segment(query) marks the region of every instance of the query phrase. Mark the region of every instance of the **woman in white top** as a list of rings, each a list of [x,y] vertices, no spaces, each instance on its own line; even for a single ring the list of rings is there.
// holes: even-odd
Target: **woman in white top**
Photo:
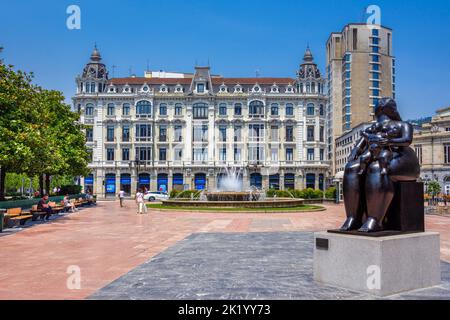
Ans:
[[[136,202],[138,206],[138,212],[136,213],[140,214],[147,213],[147,208],[145,204],[144,198],[144,194],[143,194],[141,189],[140,188],[136,194]]]
[[[64,206],[65,207],[67,211],[71,211],[73,214],[73,212],[78,211],[74,204],[74,203],[71,202],[69,198],[69,195],[66,195],[63,200]]]

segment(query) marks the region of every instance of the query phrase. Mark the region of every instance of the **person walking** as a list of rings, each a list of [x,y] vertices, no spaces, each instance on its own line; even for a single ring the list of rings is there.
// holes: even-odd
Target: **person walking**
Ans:
[[[138,212],[136,213],[140,214],[147,213],[147,210],[144,199],[144,194],[142,193],[142,189],[139,189],[137,193],[136,194],[136,202],[138,206]]]
[[[122,188],[119,192],[120,207],[123,207],[123,203],[125,196],[125,192]]]

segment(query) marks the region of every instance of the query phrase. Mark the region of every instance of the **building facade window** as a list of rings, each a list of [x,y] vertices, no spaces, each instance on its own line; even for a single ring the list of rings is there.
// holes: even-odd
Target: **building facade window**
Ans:
[[[310,103],[307,106],[307,115],[310,116],[314,116],[315,114],[315,108],[314,104]]]
[[[306,175],[306,188],[316,189],[315,188],[315,174],[313,173],[309,173],[307,174]]]
[[[174,141],[177,142],[182,142],[183,138],[182,140],[182,125],[175,125],[174,128]]]
[[[309,161],[313,161],[314,159],[314,148],[308,148],[307,151],[307,160]]]
[[[197,84],[197,93],[204,93],[205,91],[205,86],[202,82],[201,84]]]
[[[219,127],[219,142],[226,142],[227,140],[227,127],[222,125],[220,126]]]
[[[152,147],[150,146],[143,146],[141,147],[136,147],[136,154],[139,161],[146,162],[151,160],[152,158]]]
[[[130,115],[130,105],[129,103],[125,103],[124,105],[123,103],[122,110],[122,115],[126,116]]]
[[[241,142],[242,140],[242,127],[239,125],[235,125],[234,130],[234,142]]]
[[[125,142],[129,142],[130,140],[130,127],[127,125],[122,127],[122,141]]]
[[[227,114],[227,104],[225,103],[220,103],[219,106],[219,115],[222,116],[226,116]]]
[[[107,126],[107,142],[113,142],[114,140],[114,126]]]
[[[196,142],[207,142],[208,140],[208,125],[195,125],[193,129],[193,141]]]
[[[85,115],[88,116],[93,116],[94,112],[94,108],[93,104],[87,104],[85,110]]]
[[[271,115],[274,116],[278,116],[279,114],[279,108],[278,104],[274,103],[272,104],[271,105]]]
[[[122,161],[129,161],[130,159],[129,154],[129,150],[130,152],[129,148],[123,148],[122,151]]]
[[[167,126],[163,125],[160,125],[159,130],[159,141],[162,142],[166,142],[167,140]]]
[[[286,126],[286,141],[289,142],[293,142],[294,140],[294,127],[289,125],[290,126]]]
[[[450,144],[444,144],[444,163],[449,164],[450,162]]]
[[[234,115],[239,116],[243,115],[242,114],[242,104],[240,103],[238,103],[234,105]]]
[[[293,116],[294,114],[294,107],[292,103],[287,103],[286,106],[286,116]]]
[[[182,114],[182,104],[180,103],[176,103],[175,106],[175,116],[181,116]]]
[[[193,105],[193,118],[196,119],[208,119],[208,105],[205,103],[197,103]]]
[[[162,161],[166,161],[167,159],[167,152],[166,148],[160,148],[159,151],[159,160]]]
[[[115,114],[115,105],[113,103],[109,103],[107,106],[107,115],[110,116],[114,116]]]
[[[159,106],[159,112],[160,116],[166,116],[167,114],[167,104],[163,103],[162,102]]]
[[[291,148],[287,148],[286,151],[286,161],[290,162],[294,160],[293,157],[293,149]]]
[[[307,141],[310,142],[314,141],[314,126],[307,126]]]
[[[139,117],[150,117],[151,115],[151,103],[148,101],[139,101],[136,106],[136,115]]]
[[[414,147],[416,155],[419,161],[419,164],[422,164],[422,145],[415,145]]]
[[[152,128],[150,124],[137,124],[136,127],[136,141],[151,141],[152,135]]]
[[[251,101],[249,107],[249,115],[252,117],[263,117],[264,115],[264,104],[260,101]]]
[[[107,161],[114,161],[114,148],[108,148],[106,149],[107,157]]]
[[[86,141],[89,142],[93,142],[93,128],[91,127],[87,127],[86,130]]]

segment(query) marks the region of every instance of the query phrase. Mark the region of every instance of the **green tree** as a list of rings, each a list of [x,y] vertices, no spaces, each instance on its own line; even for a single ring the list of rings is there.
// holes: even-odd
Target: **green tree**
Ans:
[[[32,156],[34,147],[38,139],[34,133],[38,125],[38,111],[33,107],[32,102],[36,94],[34,86],[31,83],[32,75],[21,71],[14,71],[12,65],[6,65],[0,60],[0,166],[1,170],[0,177],[0,200],[4,200],[6,172],[15,172],[19,173],[26,169],[33,160]]]
[[[432,195],[433,197],[437,195],[441,192],[441,188],[440,184],[436,181],[432,181],[428,183],[428,188],[427,186],[428,193]]]
[[[44,186],[43,175],[47,177],[46,190],[50,189],[49,179],[50,175],[73,176],[89,174],[87,166],[89,156],[85,146],[85,139],[81,126],[77,121],[80,115],[71,111],[70,106],[64,103],[64,98],[60,91],[46,90],[32,84],[33,75],[20,71],[14,71],[12,65],[6,65],[0,60],[0,166],[1,170],[0,179],[0,200],[4,200],[6,173],[25,173],[30,177],[39,177],[41,192]]]

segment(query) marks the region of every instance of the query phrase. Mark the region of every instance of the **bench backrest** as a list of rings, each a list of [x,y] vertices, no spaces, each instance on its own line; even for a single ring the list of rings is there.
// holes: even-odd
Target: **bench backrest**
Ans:
[[[13,216],[14,215],[20,215],[22,210],[21,208],[9,208],[11,209],[7,209],[7,215]]]

